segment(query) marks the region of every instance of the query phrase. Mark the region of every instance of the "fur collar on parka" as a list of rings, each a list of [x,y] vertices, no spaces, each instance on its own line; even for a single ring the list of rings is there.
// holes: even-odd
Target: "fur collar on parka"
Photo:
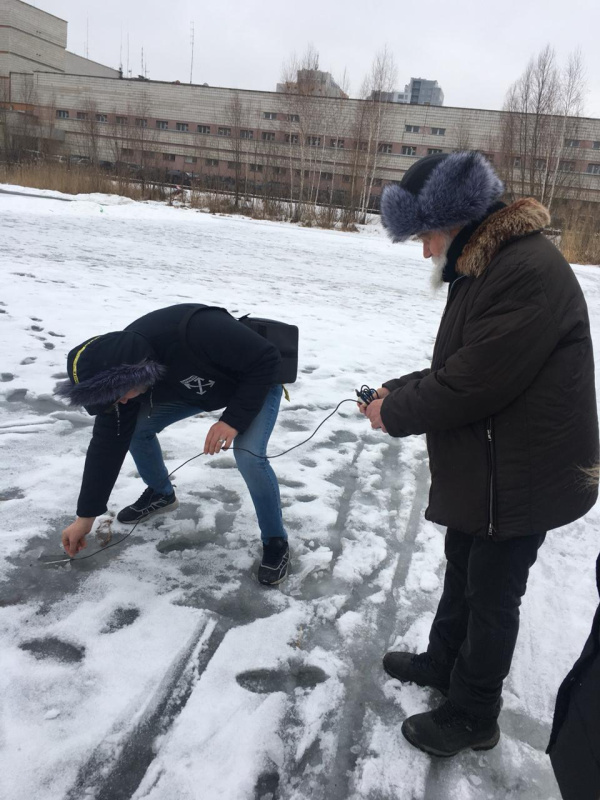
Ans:
[[[456,274],[476,278],[481,275],[498,252],[511,241],[539,231],[550,224],[550,215],[547,209],[533,198],[523,198],[489,216],[473,233],[457,262]]]

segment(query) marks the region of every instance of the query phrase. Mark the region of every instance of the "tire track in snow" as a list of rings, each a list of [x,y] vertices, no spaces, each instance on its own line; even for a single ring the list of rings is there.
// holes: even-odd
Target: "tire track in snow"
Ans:
[[[349,654],[349,673],[342,679],[345,699],[340,711],[325,715],[321,732],[326,737],[334,733],[336,740],[332,757],[323,752],[320,734],[296,763],[292,756],[284,767],[280,768],[276,791],[272,793],[273,800],[295,799],[309,797],[313,800],[347,800],[353,796],[353,785],[358,758],[368,747],[367,739],[371,728],[366,725],[366,714],[389,709],[390,703],[383,697],[380,685],[381,659],[396,626],[396,605],[393,594],[405,582],[427,495],[428,483],[427,461],[416,462],[415,487],[403,537],[397,529],[398,518],[388,517],[389,530],[387,538],[391,556],[397,559],[391,586],[383,603],[376,605],[368,601],[375,590],[370,586],[384,569],[389,568],[389,558],[367,578],[354,587],[344,586],[349,595],[338,615],[348,611],[355,611],[369,621],[367,643],[360,642]],[[408,467],[398,468],[399,447],[395,443],[388,446],[378,467],[382,477],[382,488],[387,491],[389,508],[398,508],[403,498],[402,479]],[[341,536],[346,529],[354,497],[361,487],[361,473],[356,467],[365,444],[358,443],[339,504],[335,528]],[[326,622],[313,629],[305,645],[310,650],[315,644],[348,652],[346,643],[342,643],[337,629],[332,633],[332,622]],[[287,734],[300,724],[296,703],[292,703],[286,719],[285,730]],[[339,581],[334,579],[330,588],[339,591]],[[339,557],[343,548],[334,546],[334,554]],[[257,787],[256,800],[260,795]]]
[[[388,711],[390,703],[383,696],[380,688],[381,660],[396,626],[396,602],[393,594],[405,583],[427,496],[428,484],[428,463],[424,460],[417,463],[415,475],[415,489],[404,535],[400,540],[394,525],[390,526],[390,539],[395,536],[399,546],[395,553],[398,557],[391,588],[384,603],[378,606],[370,618],[369,630],[373,632],[373,637],[367,648],[357,648],[352,659],[352,670],[346,681],[347,698],[339,723],[340,734],[335,761],[329,772],[325,797],[335,800],[347,800],[354,795],[353,782],[359,755],[367,751],[370,728],[365,725],[365,718],[368,710],[379,716],[379,709]],[[397,465],[398,454],[396,448],[390,445],[379,468],[390,495],[390,507],[398,508],[402,495],[400,482],[407,467],[398,472]],[[364,584],[361,588],[366,600],[368,593]]]
[[[185,648],[176,658],[155,692],[142,716],[127,733],[117,751],[109,745],[104,750],[101,743],[98,749],[80,770],[74,785],[64,800],[79,800],[88,794],[96,800],[129,800],[135,792],[155,756],[154,744],[157,737],[166,733],[185,705],[196,683],[224,638],[228,628],[211,616],[201,622]],[[126,719],[114,727],[127,726]]]

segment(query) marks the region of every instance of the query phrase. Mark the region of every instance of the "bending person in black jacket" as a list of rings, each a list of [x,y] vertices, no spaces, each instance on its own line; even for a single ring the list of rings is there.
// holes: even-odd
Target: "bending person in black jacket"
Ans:
[[[557,697],[550,741],[547,749],[563,800],[598,800],[600,796],[600,605],[598,605],[593,619],[591,631],[580,656],[560,686]],[[599,466],[588,472],[592,485],[597,486],[599,481]],[[596,562],[596,586],[600,596],[600,554]]]
[[[234,454],[239,469],[249,489],[255,508],[263,542],[263,555],[258,574],[259,582],[274,586],[287,576],[289,559],[287,534],[283,526],[278,482],[266,458],[258,458],[235,448],[244,448],[263,457],[279,411],[282,386],[276,383],[281,355],[272,344],[221,309],[194,304],[182,304],[154,311],[131,323],[125,330],[93,337],[72,350],[67,357],[69,379],[58,387],[57,393],[96,416],[92,439],[88,448],[75,521],[63,531],[62,543],[71,557],[82,549],[96,517],[106,512],[108,500],[128,449],[147,488],[136,502],[120,511],[118,521],[132,524],[156,514],[173,510],[179,505],[164,462],[156,434],[169,425],[200,412],[224,409],[218,422],[212,425],[205,439],[204,453],[212,455],[230,447],[235,438]]]
[[[598,459],[598,428],[591,335],[585,299],[570,265],[540,230],[551,222],[547,210],[532,198],[523,198],[507,206],[498,201],[504,187],[487,160],[477,152],[432,155],[413,164],[399,186],[386,187],[381,206],[383,224],[396,242],[419,235],[425,259],[431,256],[450,290],[435,343],[431,367],[384,383],[379,398],[362,409],[373,425],[396,437],[426,433],[432,483],[425,518],[447,528],[445,543],[446,567],[444,586],[425,653],[390,652],[384,657],[384,669],[395,678],[441,689],[449,699],[437,709],[405,719],[402,730],[409,742],[431,754],[448,757],[466,748],[486,750],[498,743],[502,685],[509,671],[519,628],[519,608],[530,570],[548,531],[566,525],[587,513],[597,499],[597,488],[584,485],[578,468],[592,466]]]

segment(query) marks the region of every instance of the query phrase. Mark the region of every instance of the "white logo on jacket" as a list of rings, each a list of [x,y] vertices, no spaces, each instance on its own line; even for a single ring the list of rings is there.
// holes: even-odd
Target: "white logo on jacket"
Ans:
[[[190,390],[195,390],[197,394],[204,395],[208,389],[215,385],[215,380],[208,380],[195,375],[192,375],[180,382]]]

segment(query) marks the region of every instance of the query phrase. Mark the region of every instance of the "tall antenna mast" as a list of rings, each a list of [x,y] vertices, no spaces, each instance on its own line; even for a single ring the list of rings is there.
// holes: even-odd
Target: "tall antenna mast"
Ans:
[[[87,17],[86,20],[86,34],[85,53],[85,57],[89,59],[89,17]]]
[[[120,37],[120,43],[119,64],[119,69],[121,73],[121,77],[122,77],[123,69],[123,41],[122,30],[122,26],[121,24]]]
[[[194,51],[194,23],[192,20],[190,24],[191,28],[190,36],[191,52],[190,78],[190,84],[194,83],[193,82],[193,73]]]
[[[127,77],[130,77],[130,63],[129,56],[130,52],[129,43],[129,31],[127,34],[127,62],[126,71]]]

